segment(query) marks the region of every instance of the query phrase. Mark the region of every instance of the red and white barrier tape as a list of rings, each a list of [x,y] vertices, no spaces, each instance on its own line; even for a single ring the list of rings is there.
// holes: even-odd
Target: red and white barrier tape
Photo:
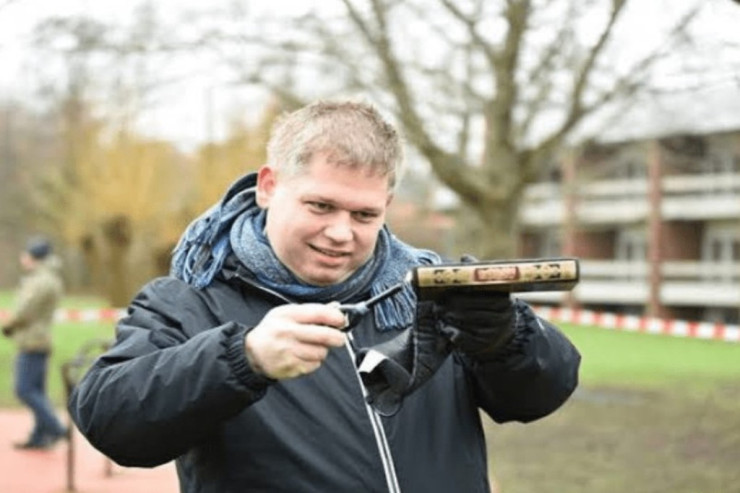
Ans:
[[[732,324],[688,321],[635,316],[559,307],[537,306],[533,307],[538,315],[547,320],[569,323],[576,325],[590,325],[613,330],[702,339],[719,340],[729,342],[740,342],[740,326]]]
[[[55,314],[55,322],[115,322],[126,314],[125,310],[110,308],[104,308],[102,309],[59,309]],[[0,310],[0,320],[6,320],[10,315],[9,310]]]
[[[560,307],[542,306],[532,306],[537,314],[543,318],[555,322],[562,322],[578,325],[588,325],[600,327],[604,329],[692,338],[717,340],[729,342],[740,342],[740,329],[739,325],[643,317]],[[56,322],[115,322],[126,314],[124,309],[61,309],[57,311],[55,318]],[[0,320],[6,319],[9,315],[8,310],[0,310]]]
[[[55,320],[59,322],[95,322],[99,321],[110,322],[116,322],[126,314],[125,310],[111,308],[107,309],[70,309],[58,310],[55,316]]]

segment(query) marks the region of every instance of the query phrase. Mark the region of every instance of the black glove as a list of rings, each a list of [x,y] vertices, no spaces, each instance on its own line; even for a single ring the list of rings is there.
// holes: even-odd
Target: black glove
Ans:
[[[7,337],[10,337],[12,334],[12,328],[9,326],[2,326],[2,334]]]
[[[515,310],[509,294],[505,292],[473,290],[465,290],[457,291],[451,290],[438,302],[442,326],[439,331],[445,334],[454,346],[473,358],[480,360],[487,360],[495,358],[501,349],[507,345],[513,338],[515,334]],[[468,256],[463,256],[461,260],[465,262],[474,262],[475,258]]]

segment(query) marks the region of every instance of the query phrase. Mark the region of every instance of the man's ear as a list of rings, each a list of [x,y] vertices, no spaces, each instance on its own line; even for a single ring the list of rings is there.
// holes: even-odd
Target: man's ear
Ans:
[[[277,183],[277,173],[274,169],[267,165],[264,165],[258,170],[257,179],[256,197],[257,205],[261,208],[266,209],[274,193]]]
[[[394,194],[389,192],[386,204],[386,207],[390,206],[394,198]]]

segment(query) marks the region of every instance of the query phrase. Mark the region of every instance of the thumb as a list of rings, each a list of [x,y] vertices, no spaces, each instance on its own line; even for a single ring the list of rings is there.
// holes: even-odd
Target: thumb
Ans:
[[[464,254],[460,257],[460,261],[463,263],[473,263],[478,262],[478,259],[474,256],[470,254]]]

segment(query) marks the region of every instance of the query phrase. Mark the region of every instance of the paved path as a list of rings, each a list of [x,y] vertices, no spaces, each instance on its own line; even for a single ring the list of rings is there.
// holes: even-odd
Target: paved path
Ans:
[[[31,427],[31,415],[23,409],[0,409],[0,493],[66,493],[72,491],[79,493],[173,493],[179,492],[174,465],[171,463],[151,469],[137,468],[126,468],[113,464],[97,451],[76,431],[73,436],[75,478],[71,483],[73,490],[68,489],[67,461],[69,444],[65,441],[60,443],[50,450],[40,451],[20,451],[13,448],[13,442],[24,441]]]

